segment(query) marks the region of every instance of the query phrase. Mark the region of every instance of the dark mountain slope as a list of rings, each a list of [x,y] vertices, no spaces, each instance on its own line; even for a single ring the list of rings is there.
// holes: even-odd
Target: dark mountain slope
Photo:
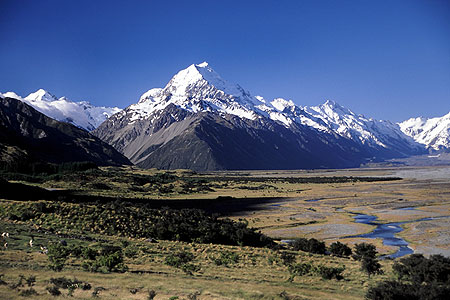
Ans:
[[[194,113],[188,112],[173,105],[169,106],[152,119],[152,124],[147,120],[138,120],[130,124],[126,122],[118,122],[113,118],[94,131],[96,135],[120,149],[129,156],[131,160],[139,166],[145,168],[150,168],[154,167],[164,169],[186,168],[196,170],[245,169],[288,169],[325,167],[329,168],[357,166],[363,161],[365,156],[352,141],[331,134],[325,135],[305,126],[298,126],[288,129],[274,121],[267,119],[248,120],[231,115],[220,115],[204,112]]]
[[[129,160],[109,145],[89,133],[70,124],[57,121],[48,117],[26,104],[19,100],[11,98],[0,98],[0,146],[1,160],[3,164],[10,164],[40,161],[54,163],[58,163],[78,161],[90,161],[100,165],[113,165],[130,164]]]

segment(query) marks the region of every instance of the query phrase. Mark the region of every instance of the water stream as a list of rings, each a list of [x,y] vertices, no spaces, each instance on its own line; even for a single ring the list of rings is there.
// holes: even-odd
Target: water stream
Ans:
[[[356,223],[368,224],[369,225],[376,226],[374,230],[368,233],[349,237],[355,238],[359,237],[364,238],[379,238],[383,239],[383,244],[385,245],[398,247],[398,249],[395,253],[387,255],[381,256],[380,259],[389,258],[393,259],[407,255],[415,252],[410,248],[405,240],[400,237],[396,236],[396,234],[404,230],[401,226],[403,224],[415,222],[427,221],[440,218],[446,218],[450,216],[434,217],[430,217],[409,221],[386,223],[386,224],[375,222],[377,220],[377,216],[368,215],[364,214],[354,213],[353,219],[354,217]],[[413,210],[415,207],[408,207],[404,208],[399,208],[405,210]]]
[[[414,251],[408,247],[408,243],[403,239],[394,235],[404,230],[400,225],[408,222],[400,222],[383,224],[375,222],[378,217],[370,215],[362,214],[358,214],[353,217],[356,223],[361,223],[376,226],[372,232],[355,236],[352,237],[371,238],[383,238],[383,244],[385,245],[398,247],[398,249],[395,253],[388,255],[383,256],[380,258],[392,258],[392,259],[413,253]]]

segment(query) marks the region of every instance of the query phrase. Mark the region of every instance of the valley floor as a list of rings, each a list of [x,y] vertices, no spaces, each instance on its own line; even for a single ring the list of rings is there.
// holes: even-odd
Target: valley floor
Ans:
[[[366,233],[372,231],[376,227],[370,225],[355,223],[353,216],[357,214],[364,214],[376,216],[379,223],[388,223],[407,222],[400,225],[405,230],[397,234],[408,242],[410,247],[417,253],[429,254],[442,254],[450,257],[450,167],[431,167],[392,169],[361,169],[314,171],[303,174],[298,174],[294,176],[352,176],[356,177],[367,176],[373,177],[382,176],[397,176],[404,179],[398,181],[319,184],[302,185],[296,195],[289,194],[287,198],[271,204],[263,204],[264,208],[236,215],[234,218],[245,218],[249,221],[251,226],[261,229],[264,234],[281,239],[290,239],[300,237],[314,237],[330,243],[338,240],[344,243],[352,244],[363,241],[376,244],[379,251],[384,254],[395,252],[398,248],[384,245],[381,239],[351,238],[347,237]]]
[[[224,217],[248,221],[249,227],[254,227],[271,237],[279,239],[290,239],[298,237],[316,238],[329,244],[335,241],[351,244],[365,241],[375,244],[381,254],[393,253],[397,248],[383,245],[382,240],[348,237],[373,231],[374,226],[354,222],[355,213],[377,216],[379,223],[406,222],[400,226],[405,230],[397,234],[417,253],[450,255],[450,167],[334,170],[308,171],[264,171],[193,174],[187,171],[165,172],[153,170],[145,171],[127,167],[120,170],[103,168],[101,173],[85,173],[75,176],[55,176],[33,184],[54,191],[70,189],[76,199],[91,196],[107,199],[116,195],[160,206],[172,203],[193,203],[209,210],[224,209]],[[287,266],[282,261],[281,252],[270,249],[168,241],[150,242],[142,239],[111,235],[89,234],[90,241],[78,236],[65,235],[64,231],[47,232],[33,222],[12,221],[7,218],[7,208],[23,206],[26,201],[0,200],[0,231],[9,233],[8,248],[0,250],[0,289],[0,299],[59,299],[46,292],[52,278],[76,279],[91,284],[91,289],[61,289],[62,295],[58,298],[85,299],[151,299],[152,291],[156,292],[156,299],[363,299],[368,287],[392,277],[392,260],[381,261],[385,274],[369,277],[360,270],[360,263],[350,259],[294,252],[295,262],[334,267],[345,266],[342,280],[327,280],[315,275],[296,276],[293,280]],[[124,245],[125,263],[129,269],[124,273],[95,273],[84,271],[82,259],[71,256],[60,273],[48,269],[48,258],[38,246],[65,239],[70,248],[79,245],[93,247],[100,242]],[[192,254],[193,269],[189,271],[167,265],[167,257],[181,251]],[[37,295],[26,296],[27,284],[18,285],[21,274],[25,279],[35,275],[33,287]],[[363,178],[399,177],[403,179],[388,181],[347,180],[349,178]],[[220,256],[234,254],[235,260],[220,262]],[[318,178],[342,178],[331,183]],[[316,178],[317,183],[297,179]],[[30,236],[35,244],[29,247]]]

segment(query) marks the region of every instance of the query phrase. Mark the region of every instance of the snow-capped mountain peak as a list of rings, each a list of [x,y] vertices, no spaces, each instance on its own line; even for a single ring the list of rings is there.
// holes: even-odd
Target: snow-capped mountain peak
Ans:
[[[318,106],[313,107],[309,108],[321,114],[324,114],[331,118],[336,119],[338,119],[344,115],[352,116],[356,116],[351,110],[346,108],[342,106],[338,103],[332,100],[326,100],[326,102]]]
[[[165,89],[168,89],[172,93],[176,95],[183,95],[189,87],[193,85],[199,81],[203,79],[202,75],[194,63],[187,68],[180,71],[172,78],[166,86]]]
[[[413,138],[417,142],[423,144],[428,148],[434,150],[446,149],[450,148],[450,112],[442,117],[428,118],[419,117],[415,118],[411,118],[402,122],[398,124],[402,131],[407,135]]]
[[[98,127],[103,122],[112,115],[122,110],[116,107],[98,107],[93,105],[86,101],[75,102],[71,101],[65,97],[58,98],[42,88],[35,92],[28,95],[27,97],[23,98],[12,92],[4,93],[4,97],[6,97],[18,99],[30,105],[40,112],[56,120],[71,123],[76,126],[84,129],[90,131]]]
[[[238,97],[242,96],[243,94],[246,96],[250,96],[248,92],[244,91],[239,85],[231,83],[223,79],[218,73],[213,70],[207,62],[202,62],[204,63],[190,65],[189,67],[178,72],[169,82],[165,88],[170,90],[174,95],[181,95],[187,91],[191,87],[197,84],[202,81],[206,81],[210,85],[223,92],[226,94]]]
[[[274,108],[281,112],[282,112],[286,109],[285,108],[295,107],[295,105],[293,101],[291,100],[286,100],[282,98],[277,98],[270,102]]]
[[[27,97],[23,98],[26,100],[33,101],[45,101],[50,102],[58,100],[57,97],[56,97],[47,91],[43,89],[40,89],[33,93],[30,93]]]
[[[179,108],[195,113],[200,112],[216,113],[220,115],[227,114],[253,120],[267,118],[282,124],[287,128],[295,127],[299,125],[308,126],[327,134],[337,134],[360,144],[372,147],[391,148],[396,146],[392,143],[393,139],[400,139],[402,145],[409,145],[413,148],[420,147],[410,138],[404,135],[396,125],[389,122],[375,120],[356,114],[331,99],[318,106],[310,107],[297,106],[292,100],[277,98],[271,101],[267,101],[261,96],[253,96],[238,85],[227,81],[214,71],[208,63],[204,62],[200,64],[193,64],[178,72],[163,89],[152,89],[143,94],[138,103],[131,105],[120,114],[127,117],[128,125],[140,120],[151,120],[158,118],[159,112],[165,109],[168,105],[172,104]]]
[[[235,115],[249,119],[254,119],[258,117],[258,109],[254,107],[262,103],[251,95],[240,86],[229,82],[224,79],[210,67],[208,63],[204,62],[199,64],[193,64],[175,74],[163,89],[157,88],[149,90],[141,96],[139,102],[132,105],[127,109],[132,116],[128,119],[132,122],[141,119],[147,119],[156,112],[162,110],[169,105],[173,104],[178,107],[193,112],[208,112],[215,111]]]

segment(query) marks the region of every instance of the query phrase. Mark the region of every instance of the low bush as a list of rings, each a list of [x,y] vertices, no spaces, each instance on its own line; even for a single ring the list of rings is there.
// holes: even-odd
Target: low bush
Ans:
[[[303,238],[298,238],[300,239],[296,239],[291,243],[291,247],[296,251],[300,250],[302,251],[319,254],[325,254],[326,252],[326,248],[325,243],[317,240],[318,239],[313,238],[309,239]]]
[[[47,254],[49,262],[49,268],[54,271],[61,271],[63,268],[70,252],[66,246],[64,246],[60,243],[53,243],[48,246],[48,252]]]
[[[343,279],[342,273],[345,269],[345,266],[339,267],[329,267],[321,265],[317,267],[316,268],[316,272],[324,279],[325,279],[329,280],[334,278],[335,279],[339,280]]]
[[[83,290],[87,290],[91,289],[91,285],[89,283],[77,280],[76,278],[72,279],[69,279],[65,277],[59,277],[55,278],[50,278],[50,283],[54,286],[58,288],[67,289],[74,286]]]
[[[284,265],[288,266],[294,263],[296,259],[296,258],[295,254],[286,251],[282,251],[279,256]]]
[[[92,272],[100,272],[104,273],[117,272],[125,272],[129,269],[126,266],[123,261],[123,254],[121,246],[107,245],[102,245],[100,252],[93,250],[86,251],[88,255],[86,256],[91,258],[83,263],[82,266],[85,270]]]
[[[54,286],[49,286],[45,289],[53,296],[57,296],[61,295],[61,292],[58,287],[57,287],[53,285]]]
[[[330,254],[339,257],[349,257],[352,253],[352,249],[345,244],[343,244],[338,241],[333,243],[332,243],[329,248],[329,250]]]
[[[184,264],[188,263],[194,259],[194,255],[191,253],[183,251],[180,251],[180,252],[173,254],[168,255],[165,260],[165,264],[174,267],[179,268]]]
[[[184,251],[180,251],[180,252],[173,254],[168,255],[165,260],[165,264],[174,267],[178,268],[182,270],[186,273],[190,275],[194,272],[198,272],[200,269],[200,267],[191,263],[190,262],[194,259],[194,255],[191,253]]]
[[[38,295],[37,291],[35,289],[31,288],[23,290],[21,290],[19,294],[20,296],[25,297],[35,296]]]
[[[214,258],[212,259],[215,264],[219,266],[221,265],[226,266],[233,265],[231,264],[236,264],[239,260],[239,254],[229,251],[223,251],[225,252],[220,252],[220,256],[218,258]]]
[[[290,265],[289,268],[289,273],[290,271],[292,277],[292,275],[297,276],[301,276],[310,274],[314,269],[313,265],[309,263],[298,263],[300,264]]]

